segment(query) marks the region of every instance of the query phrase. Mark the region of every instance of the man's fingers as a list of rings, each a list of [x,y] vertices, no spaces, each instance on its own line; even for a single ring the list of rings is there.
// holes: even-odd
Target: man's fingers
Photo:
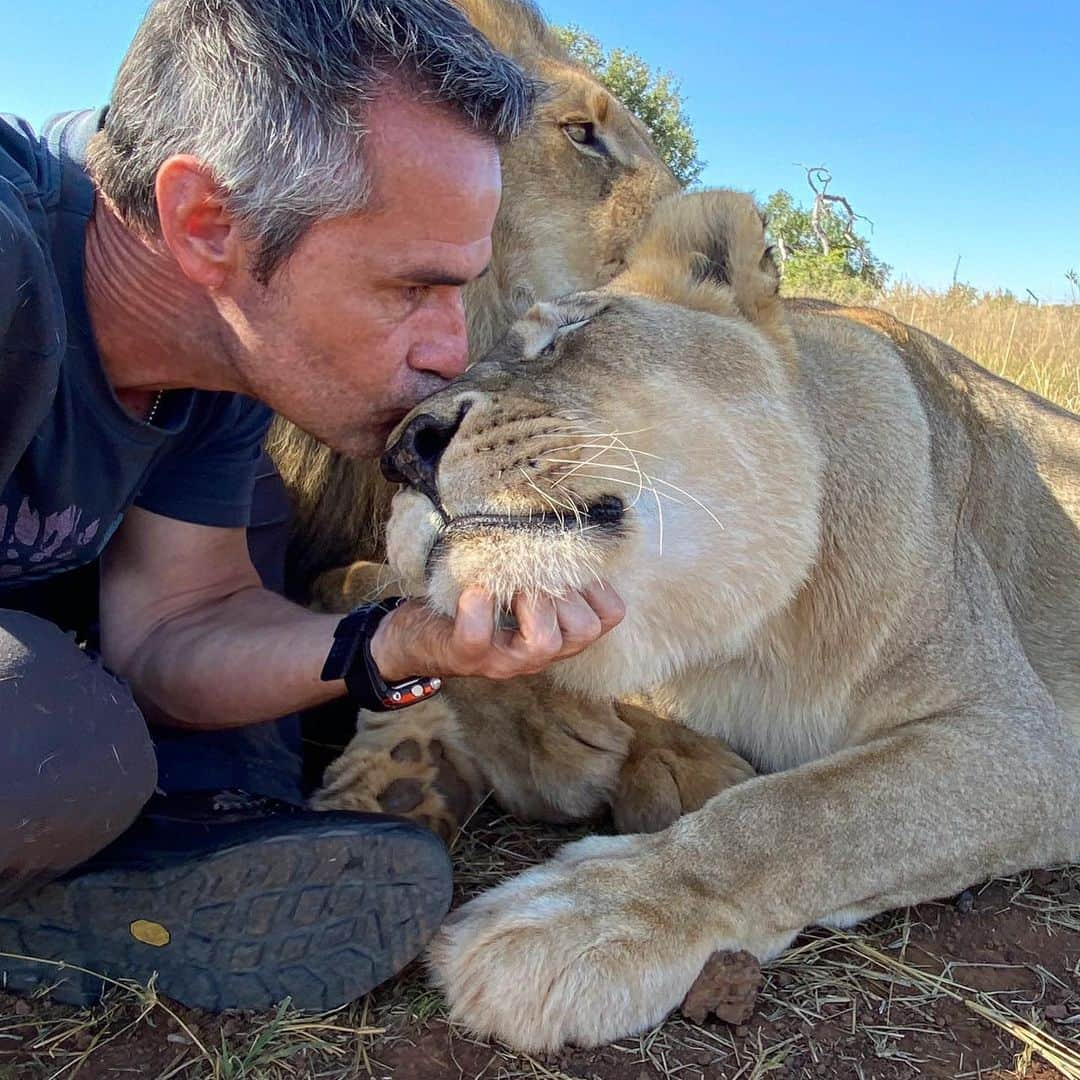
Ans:
[[[405,605],[383,621],[371,647],[383,675],[404,678],[406,674],[481,675],[496,680],[537,673],[554,661],[573,656],[618,624],[625,614],[622,600],[609,586],[599,585],[578,592],[572,591],[559,598],[522,593],[514,597],[512,608],[518,629],[498,629],[493,596],[481,587],[471,587],[461,592],[453,623],[414,604]]]
[[[495,633],[495,614],[493,597],[485,590],[475,587],[469,587],[460,594],[454,623],[453,646],[461,660],[478,659],[485,655],[492,647]]]
[[[619,624],[625,616],[625,605],[619,594],[607,583],[588,587],[583,590],[582,594],[602,624],[604,634]]]
[[[604,631],[603,623],[594,609],[580,593],[572,592],[555,601],[556,612],[562,635],[562,655],[569,655],[567,649],[578,651],[598,638]]]
[[[513,599],[512,610],[519,626],[509,646],[509,652],[526,664],[543,664],[560,654],[563,642],[555,601],[551,597],[520,593]]]

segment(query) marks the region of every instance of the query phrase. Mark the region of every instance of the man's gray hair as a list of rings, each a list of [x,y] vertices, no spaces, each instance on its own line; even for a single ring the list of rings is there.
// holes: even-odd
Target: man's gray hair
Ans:
[[[411,94],[446,108],[479,135],[501,142],[514,137],[529,119],[538,88],[514,62],[498,52],[449,0],[157,0],[151,6],[121,66],[103,128],[89,146],[88,167],[103,192],[127,222],[154,235],[159,228],[154,185],[160,164],[174,154],[193,154],[211,171],[256,251],[254,274],[265,283],[313,222],[364,208],[373,181],[362,151],[366,106],[387,82],[400,82]]]

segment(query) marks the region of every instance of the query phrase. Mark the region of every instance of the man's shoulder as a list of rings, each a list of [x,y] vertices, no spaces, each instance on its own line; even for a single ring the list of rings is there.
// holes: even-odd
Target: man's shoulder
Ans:
[[[0,114],[0,216],[4,231],[2,248],[6,258],[19,254],[21,248],[28,244],[41,247],[46,241],[46,207],[50,169],[48,150],[27,122],[8,114]]]
[[[93,186],[83,170],[78,155],[101,113],[88,110],[60,116],[39,134],[26,121],[7,115],[0,117],[0,384],[3,388],[0,437],[0,483],[2,487],[51,408],[58,389],[62,364],[70,343],[69,304],[79,307],[82,287],[81,259],[85,220],[93,206]]]
[[[48,173],[47,154],[30,127],[16,118],[1,116],[0,121],[0,300],[0,374],[11,375],[10,367],[20,356],[25,362],[44,355],[55,355],[62,351],[64,336],[55,325],[62,309],[57,295],[49,242],[49,224],[43,195]]]
[[[85,171],[86,149],[90,139],[101,126],[106,110],[100,108],[71,111],[51,117],[38,133],[26,119],[7,113],[0,113],[0,176],[9,201],[14,195],[32,212],[35,202],[45,211],[50,211],[63,204],[78,212],[89,213],[93,203],[93,186]]]
[[[29,124],[21,118],[7,113],[0,113],[0,176],[19,191],[26,194],[40,190],[44,154],[40,139]]]

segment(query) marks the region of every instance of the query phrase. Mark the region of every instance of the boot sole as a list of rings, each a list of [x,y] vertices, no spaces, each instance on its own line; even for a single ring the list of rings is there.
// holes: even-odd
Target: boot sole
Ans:
[[[145,983],[155,975],[159,992],[185,1005],[217,1012],[225,1008],[268,1009],[287,997],[297,1009],[326,1011],[361,996],[397,973],[422,950],[445,916],[451,900],[450,860],[439,838],[412,823],[391,819],[357,828],[346,814],[329,814],[327,824],[262,836],[171,865],[98,868],[52,884],[0,912],[0,953],[62,961],[109,977]],[[0,987],[20,992],[53,985],[48,997],[81,1007],[97,1002],[108,985],[96,975],[0,957]]]

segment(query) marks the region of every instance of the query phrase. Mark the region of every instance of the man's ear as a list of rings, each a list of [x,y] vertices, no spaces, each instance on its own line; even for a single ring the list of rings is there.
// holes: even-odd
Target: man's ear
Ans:
[[[750,195],[726,190],[714,190],[671,196],[658,205],[629,257],[627,271],[612,284],[614,288],[650,295],[662,300],[723,315],[739,315],[755,323],[765,319],[776,305],[780,279],[773,253],[766,240],[764,219]]]
[[[177,155],[167,159],[157,170],[155,190],[162,240],[186,277],[194,283],[209,288],[218,288],[243,264],[244,248],[238,222],[226,206],[224,193],[206,166],[191,155]]]

